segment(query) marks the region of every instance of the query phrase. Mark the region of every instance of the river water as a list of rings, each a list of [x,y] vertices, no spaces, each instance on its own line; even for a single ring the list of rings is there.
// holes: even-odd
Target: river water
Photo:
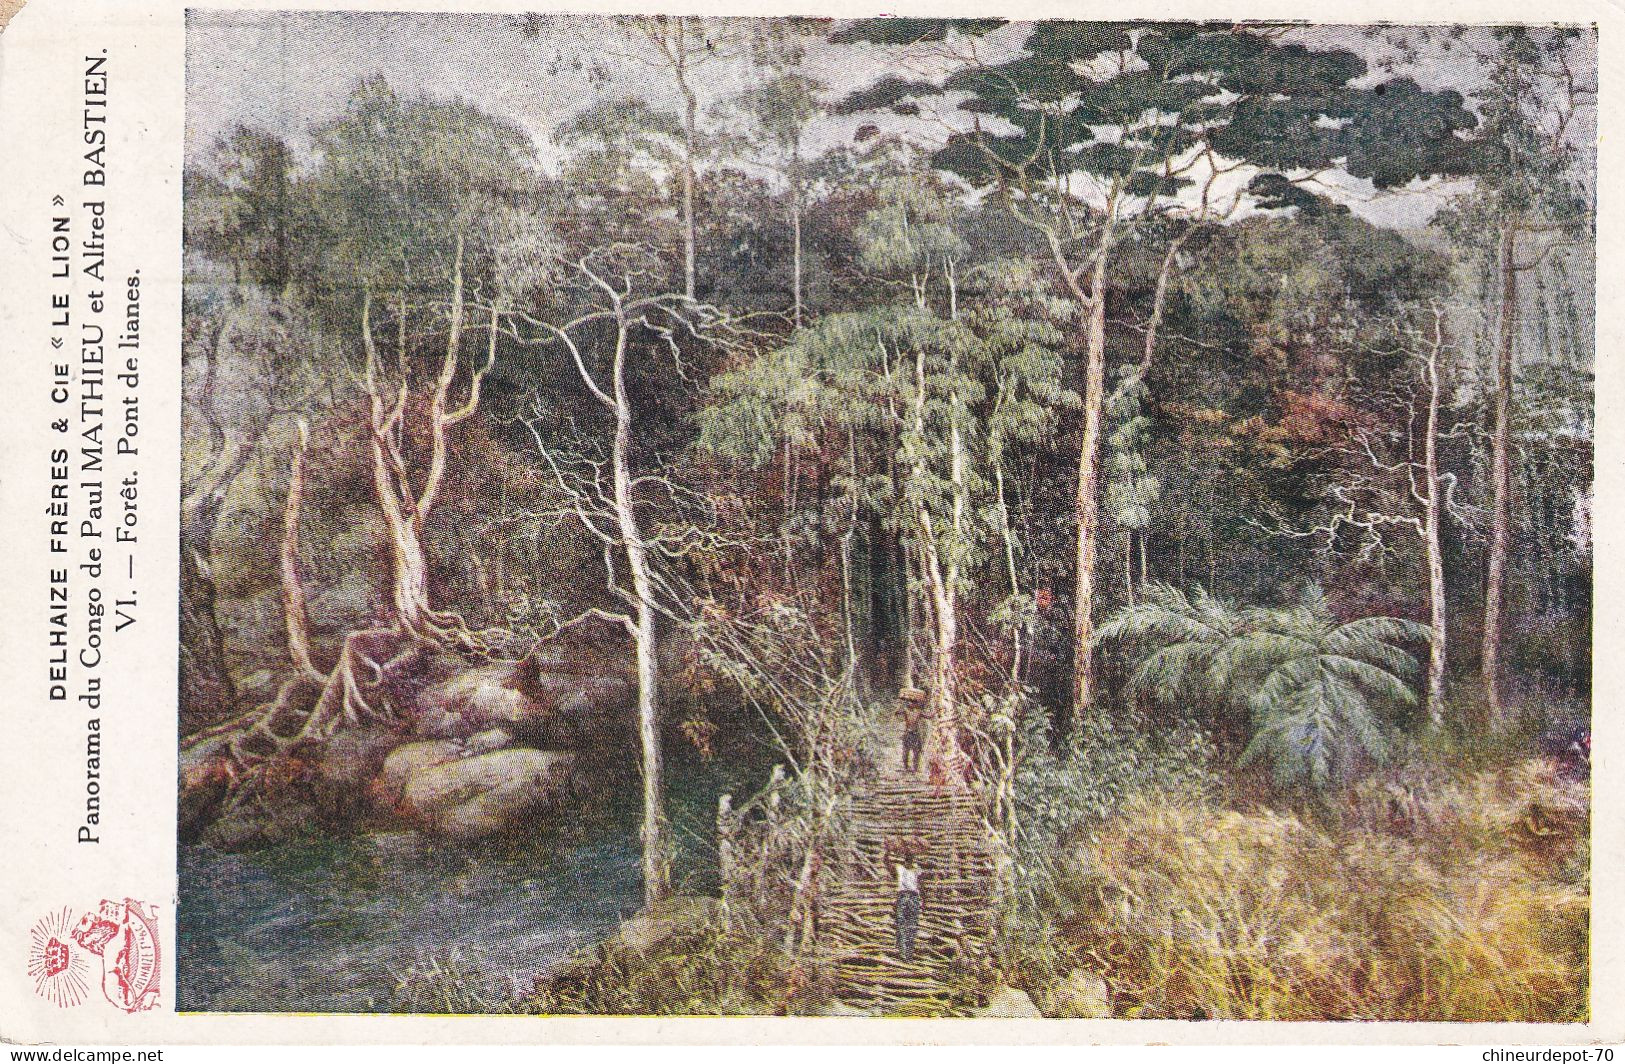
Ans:
[[[403,832],[300,841],[252,853],[232,855],[197,845],[180,848],[176,1006],[182,1011],[349,1012],[494,1011],[532,987],[538,975],[573,951],[599,941],[642,904],[636,807],[627,803],[565,815],[563,825],[538,834],[461,847]],[[676,874],[681,890],[705,892],[715,889],[714,815],[716,795],[738,785],[708,766],[677,764],[670,775],[669,810],[678,847]],[[636,780],[624,787],[606,788],[637,798]],[[449,982],[459,988],[450,998],[443,991]]]

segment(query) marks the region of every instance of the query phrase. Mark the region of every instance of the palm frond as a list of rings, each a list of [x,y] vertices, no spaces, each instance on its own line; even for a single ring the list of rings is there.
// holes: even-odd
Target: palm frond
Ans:
[[[1208,660],[1213,648],[1203,643],[1188,642],[1169,645],[1152,652],[1140,662],[1129,683],[1134,690],[1148,694],[1164,703],[1172,702],[1184,695],[1204,696],[1213,693],[1201,688],[1197,681],[1208,673]]]
[[[1215,690],[1229,691],[1254,688],[1275,669],[1285,662],[1313,654],[1317,649],[1313,643],[1298,637],[1274,631],[1254,631],[1231,637],[1213,657],[1210,667],[1209,683]]]
[[[1332,654],[1324,654],[1318,659],[1326,669],[1345,681],[1356,684],[1366,694],[1401,705],[1409,706],[1415,704],[1416,696],[1410,685],[1388,669],[1355,658]],[[1415,667],[1415,660],[1408,660],[1411,667]]]
[[[1392,642],[1429,642],[1430,632],[1426,625],[1412,620],[1388,616],[1371,616],[1350,621],[1341,625],[1327,636],[1328,645],[1340,644],[1347,639],[1351,643],[1369,641]],[[1331,647],[1338,652],[1345,652],[1337,646]]]
[[[1279,785],[1325,788],[1363,755],[1381,761],[1389,748],[1381,708],[1416,704],[1412,682],[1420,672],[1419,661],[1404,646],[1427,640],[1427,628],[1415,622],[1395,617],[1370,617],[1339,624],[1320,591],[1311,587],[1297,603],[1281,607],[1239,607],[1198,587],[1187,593],[1166,585],[1150,585],[1141,602],[1119,612],[1099,628],[1097,642],[1128,642],[1140,650],[1130,687],[1167,702],[1183,699],[1209,703],[1217,713],[1225,706],[1246,705],[1254,732],[1241,757],[1241,763],[1268,762]]]
[[[1328,654],[1352,658],[1385,670],[1407,680],[1414,680],[1420,673],[1420,666],[1417,658],[1404,648],[1382,641],[1363,641],[1351,644],[1340,641],[1328,641],[1323,650]]]

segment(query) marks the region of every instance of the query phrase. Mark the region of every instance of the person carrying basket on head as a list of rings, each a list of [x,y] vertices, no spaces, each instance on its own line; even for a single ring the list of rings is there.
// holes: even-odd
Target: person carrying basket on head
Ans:
[[[923,747],[926,705],[928,697],[924,690],[914,687],[905,687],[900,692],[898,698],[899,713],[903,722],[902,745],[902,763],[905,772],[913,773],[918,771]]]

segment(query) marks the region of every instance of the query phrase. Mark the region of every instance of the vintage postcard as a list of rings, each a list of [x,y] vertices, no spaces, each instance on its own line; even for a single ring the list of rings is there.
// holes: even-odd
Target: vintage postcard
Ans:
[[[1620,313],[1597,293],[1620,235],[1606,178],[1618,15],[1603,5],[1457,5],[1436,13],[1390,5],[909,5],[907,10],[542,10],[478,5],[73,4],[31,0],[0,34],[0,143],[5,143],[3,431],[6,904],[0,911],[0,1038],[21,1043],[711,1040],[1595,1042],[1620,1038],[1620,830],[1608,574],[1618,564],[1607,351]]]

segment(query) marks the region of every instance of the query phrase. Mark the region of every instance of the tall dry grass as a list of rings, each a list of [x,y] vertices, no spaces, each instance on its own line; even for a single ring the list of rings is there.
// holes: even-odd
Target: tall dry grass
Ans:
[[[1565,778],[1554,761],[1536,759],[1447,779],[1413,779],[1401,771],[1371,779],[1352,791],[1334,829],[1271,809],[1246,812],[1139,798],[1108,824],[1070,865],[1064,886],[1074,905],[1061,924],[1076,950],[1109,978],[1118,1015],[1297,1020],[1360,1019],[1569,1021],[1587,1016],[1589,805],[1586,781]]]

